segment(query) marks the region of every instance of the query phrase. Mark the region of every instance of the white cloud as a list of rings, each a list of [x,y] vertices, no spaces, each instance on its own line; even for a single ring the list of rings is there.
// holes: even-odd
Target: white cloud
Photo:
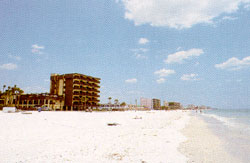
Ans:
[[[139,48],[137,49],[131,49],[131,51],[133,51],[136,58],[137,59],[146,59],[149,58],[145,55],[143,54],[145,53],[149,50],[145,48]]]
[[[235,17],[229,16],[225,16],[221,19],[226,20],[235,20],[239,18]]]
[[[250,67],[250,56],[249,56],[247,57],[246,57],[241,60],[235,57],[233,57],[224,62],[220,64],[216,64],[215,67],[219,69],[235,70],[238,70],[246,67]]]
[[[17,69],[17,65],[12,63],[6,63],[8,64],[4,64],[0,65],[0,69],[8,70],[12,70]]]
[[[144,53],[148,51],[149,51],[149,49],[143,48],[140,48],[136,49],[131,49],[131,51],[136,52],[144,52]]]
[[[148,57],[144,55],[140,54],[135,54],[137,60],[138,59],[147,59]]]
[[[146,38],[140,38],[138,42],[140,44],[146,44],[150,41]]]
[[[156,82],[159,84],[165,83],[165,80],[167,79],[163,78],[159,78],[161,79],[157,79]]]
[[[133,79],[128,79],[124,81],[127,83],[132,83],[130,84],[137,83],[137,79],[135,78],[131,78]]]
[[[21,57],[20,56],[16,56],[9,54],[8,57],[12,59],[20,61],[21,59]]]
[[[162,26],[179,29],[192,27],[194,25],[202,23],[213,23],[213,20],[224,14],[224,15],[234,13],[239,9],[240,5],[247,6],[249,5],[250,0],[121,0],[125,8],[125,18],[129,20],[134,21],[135,25],[149,24],[152,26]]]
[[[164,69],[161,69],[157,71],[156,71],[153,73],[160,76],[158,77],[165,77],[172,74],[175,74],[175,71],[173,70],[162,68]]]
[[[199,74],[195,74],[191,73],[193,74],[183,74],[181,78],[181,80],[190,81],[194,81],[199,80],[198,75]]]
[[[42,54],[44,53],[40,50],[42,50],[46,47],[43,46],[40,46],[36,44],[32,45],[31,53],[32,52],[34,54]]]
[[[202,49],[198,49],[192,48],[194,49],[190,49],[186,51],[179,51],[173,54],[168,55],[167,60],[166,58],[165,63],[182,63],[184,59],[185,60],[188,59],[192,57],[199,56],[204,53]]]

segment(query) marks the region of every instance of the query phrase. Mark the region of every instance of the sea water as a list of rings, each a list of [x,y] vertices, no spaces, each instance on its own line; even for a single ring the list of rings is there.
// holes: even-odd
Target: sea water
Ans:
[[[210,110],[205,110],[200,114],[207,123],[209,128],[211,128],[214,133],[221,139],[224,145],[226,150],[231,154],[239,159],[243,162],[250,162],[250,109],[212,109]]]

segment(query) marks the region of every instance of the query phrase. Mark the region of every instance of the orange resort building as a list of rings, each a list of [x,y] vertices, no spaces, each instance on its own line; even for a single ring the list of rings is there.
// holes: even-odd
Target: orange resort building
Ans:
[[[74,73],[76,74],[65,74],[61,75],[57,74],[52,74],[50,79],[51,81],[50,90],[50,94],[61,96],[63,96],[64,103],[63,110],[83,110],[89,108],[97,108],[99,105],[99,100],[100,94],[99,96],[100,91],[99,90],[100,78],[93,77],[81,74],[80,74]]]
[[[13,95],[4,94],[0,95],[0,108],[4,106],[15,106],[20,109],[27,110],[33,110],[38,108],[36,107],[46,107],[53,110],[75,111],[89,109],[97,108],[99,105],[99,98],[100,78],[85,75],[76,73],[71,74],[65,74],[61,75],[57,74],[51,74],[50,81],[50,93],[30,94],[11,94]]]

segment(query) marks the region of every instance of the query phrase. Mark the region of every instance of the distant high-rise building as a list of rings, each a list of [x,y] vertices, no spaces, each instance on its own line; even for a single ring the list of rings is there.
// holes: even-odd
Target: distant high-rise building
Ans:
[[[196,106],[192,104],[189,104],[187,107],[187,109],[195,109]]]
[[[151,109],[152,109],[152,99],[146,98],[141,97],[140,100],[140,105],[146,108]]]
[[[65,74],[61,75],[57,74],[51,74],[51,77],[50,94],[54,94],[56,95],[63,96],[64,100],[64,110],[83,110],[89,108],[97,107],[99,104],[99,95],[100,91],[99,90],[100,78],[98,78],[81,74],[75,73],[71,74]]]
[[[164,107],[168,107],[168,102],[167,101],[163,101],[163,105]]]
[[[181,104],[178,102],[169,102],[169,109],[176,110],[177,109],[181,109]]]
[[[157,110],[161,109],[161,103],[160,99],[152,99],[153,107],[153,109]]]

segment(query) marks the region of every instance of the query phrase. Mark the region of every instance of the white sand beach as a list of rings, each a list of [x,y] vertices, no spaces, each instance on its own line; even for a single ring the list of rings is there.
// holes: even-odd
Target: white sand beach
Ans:
[[[180,143],[186,140],[180,131],[184,128],[189,118],[187,112],[177,111],[166,112],[166,111],[148,111],[135,112],[130,111],[128,112],[95,112],[91,113],[83,112],[33,112],[32,114],[10,113],[0,113],[0,117],[1,121],[0,126],[0,154],[1,162],[7,163],[16,162],[83,162],[146,162],[186,162],[187,158],[177,150]],[[118,123],[118,126],[108,126],[107,123]]]
[[[206,127],[202,121],[190,116],[189,112],[181,111],[129,111],[125,112],[94,112],[90,113],[84,112],[32,112],[32,114],[10,113],[4,113],[0,112],[0,132],[0,157],[1,163],[23,162],[27,163],[42,162],[94,162],[98,163],[103,162],[113,162],[158,163],[206,162],[223,161],[224,157],[230,158],[223,150],[220,146],[220,142]],[[213,159],[200,159],[205,157],[216,157]],[[116,126],[108,126],[109,123],[116,123]]]

